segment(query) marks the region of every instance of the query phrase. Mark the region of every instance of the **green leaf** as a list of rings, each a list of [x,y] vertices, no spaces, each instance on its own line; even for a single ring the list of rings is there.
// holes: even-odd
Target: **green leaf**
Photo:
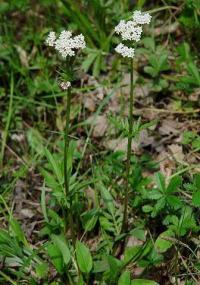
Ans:
[[[40,135],[39,131],[33,128],[29,128],[27,132],[27,138],[28,142],[32,149],[40,155],[44,155],[44,148],[43,143],[44,145],[45,141],[41,134]]]
[[[163,174],[161,172],[157,172],[159,173],[156,173],[155,177],[158,188],[164,193],[166,189],[165,186],[165,180]]]
[[[96,58],[94,62],[93,69],[93,76],[96,77],[99,75],[101,68],[101,63],[102,57],[101,53],[99,53]]]
[[[115,229],[113,223],[109,221],[106,217],[100,217],[99,220],[101,227],[105,230],[111,232],[115,232]]]
[[[160,199],[159,199],[155,205],[153,210],[151,216],[154,217],[165,207],[166,203],[165,197],[164,197]]]
[[[155,42],[154,38],[151,37],[147,37],[143,39],[143,42],[146,49],[147,47],[148,51],[149,49],[154,52],[155,52],[156,49]]]
[[[109,264],[107,258],[103,256],[103,259],[102,260],[98,260],[94,262],[94,267],[92,272],[95,273],[101,273],[106,271],[109,270]]]
[[[136,228],[134,229],[129,233],[134,236],[140,240],[145,241],[146,239],[146,237],[145,230],[140,228]]]
[[[90,50],[90,52],[84,61],[83,60],[82,67],[85,72],[86,72],[88,71],[91,65],[92,65],[98,54],[97,52],[99,51],[91,52],[90,48],[88,51],[89,52]]]
[[[149,199],[153,200],[157,200],[163,197],[163,195],[159,190],[155,189],[150,189],[152,190],[148,191],[148,195],[147,193]]]
[[[42,187],[41,198],[41,207],[44,218],[46,223],[49,223],[48,214],[47,216],[46,201],[45,189],[45,185],[44,183]]]
[[[182,205],[182,203],[179,197],[177,197],[173,195],[168,195],[166,199],[166,200],[169,205],[175,209],[179,209]]]
[[[61,273],[63,272],[63,260],[62,255],[59,249],[56,245],[52,244],[48,244],[46,248],[49,256],[51,259],[51,261],[55,267],[58,272]]]
[[[13,234],[17,237],[19,241],[23,243],[24,245],[28,246],[28,242],[27,241],[24,233],[20,225],[16,219],[12,218],[11,218],[10,222],[9,222],[11,230],[12,230]]]
[[[47,263],[44,262],[39,264],[36,266],[36,273],[39,278],[45,278],[47,276],[48,272],[48,270],[49,268]]]
[[[145,68],[144,66],[144,70],[148,75],[149,73],[152,77],[156,77],[158,74],[156,70],[152,67],[150,66],[146,66]]]
[[[167,192],[169,193],[176,192],[178,191],[178,187],[180,186],[182,180],[181,179],[179,176],[176,176],[171,179],[169,184],[167,188]]]
[[[127,247],[124,254],[124,263],[126,264],[130,262],[132,260],[136,260],[138,256],[138,254],[142,253],[141,252],[141,248],[142,250],[141,246],[133,246],[131,247]]]
[[[125,271],[124,274],[123,272],[119,279],[118,284],[119,285],[131,285],[131,281],[130,272]]]
[[[192,198],[192,202],[195,207],[199,207],[200,205],[200,190],[193,192]]]
[[[108,255],[107,258],[108,263],[109,265],[109,269],[104,273],[106,281],[107,280],[109,280],[109,282],[112,281],[115,285],[116,283],[116,279],[118,278],[120,271],[121,273],[123,263],[122,262],[122,261],[112,256]]]
[[[46,147],[45,151],[46,159],[47,157],[48,161],[50,164],[54,173],[57,178],[57,179],[60,184],[61,186],[63,182],[63,177],[60,166],[59,166],[58,162],[54,157],[49,151]]]
[[[148,205],[144,205],[142,208],[142,209],[144,213],[148,213],[152,212],[153,208],[152,206]]]
[[[200,86],[200,76],[199,71],[195,64],[191,62],[189,62],[188,66],[188,70],[190,73],[195,79]]]
[[[97,222],[99,217],[99,213],[97,209],[93,208],[95,209],[93,209],[89,211],[88,211],[82,215],[83,217],[83,226],[86,231],[91,231],[95,226]]]
[[[89,250],[82,242],[78,241],[76,243],[76,254],[78,265],[81,271],[81,272],[85,273],[89,273],[91,271],[93,264],[92,258],[91,254]]]
[[[114,202],[113,198],[110,193],[104,186],[105,185],[99,184],[100,192],[101,190],[101,195],[104,201],[105,205],[107,209],[111,214],[113,216],[114,216],[115,210]]]
[[[172,237],[174,237],[174,235],[173,231],[169,230],[168,230],[164,232],[159,235],[155,243],[155,247],[156,249],[159,253],[163,253],[167,251],[173,244],[173,242],[171,241],[166,240],[165,238]]]
[[[132,281],[131,284],[132,285],[160,285],[158,283],[150,280],[142,279],[136,279]]]
[[[52,240],[55,245],[57,246],[61,253],[63,258],[64,263],[67,265],[69,263],[70,259],[70,252],[66,241],[64,236],[60,235],[53,235],[55,234],[51,235]]]
[[[191,61],[192,59],[191,55],[190,54],[190,46],[187,42],[183,42],[182,44],[177,47],[177,50],[180,56],[180,62],[187,61]]]

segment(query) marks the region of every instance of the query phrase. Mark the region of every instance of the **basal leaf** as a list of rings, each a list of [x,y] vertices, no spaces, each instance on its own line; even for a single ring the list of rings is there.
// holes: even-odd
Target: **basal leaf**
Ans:
[[[93,264],[92,258],[91,254],[89,250],[82,242],[78,241],[76,243],[76,254],[78,265],[81,271],[81,272],[85,273],[89,273],[91,271]]]
[[[55,245],[57,246],[61,253],[63,258],[64,263],[67,265],[69,263],[70,259],[70,252],[66,241],[64,236],[60,235],[54,235],[54,233],[51,237]]]
[[[131,285],[131,281],[130,272],[125,271],[124,274],[123,272],[119,279],[118,284],[119,285]]]

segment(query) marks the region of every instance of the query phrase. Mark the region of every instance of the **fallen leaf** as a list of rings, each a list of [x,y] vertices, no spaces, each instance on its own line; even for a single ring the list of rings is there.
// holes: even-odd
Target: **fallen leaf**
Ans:
[[[153,144],[154,142],[154,137],[149,135],[147,130],[142,130],[140,133],[139,137],[137,141],[137,142],[141,147],[145,147]]]
[[[177,121],[169,119],[164,119],[162,123],[158,130],[161,135],[168,135],[172,134],[175,135],[179,133],[179,129],[178,131],[179,126]]]
[[[168,146],[168,147],[176,161],[181,162],[183,161],[185,156],[184,157],[183,151],[183,147],[180,145],[176,144],[172,144]]]
[[[147,85],[136,86],[134,90],[135,96],[137,98],[143,98],[149,96],[150,92],[150,89],[148,85],[146,84]]]
[[[94,112],[96,108],[96,104],[94,98],[87,96],[86,96],[83,101],[83,103],[84,107],[90,111],[90,112]]]
[[[176,168],[175,161],[174,161],[169,153],[165,151],[161,152],[158,156],[156,160],[157,160],[160,166],[161,173],[162,172],[165,176],[167,178],[169,178],[172,174],[174,169]]]
[[[103,137],[105,134],[108,127],[108,121],[105,115],[100,115],[96,117],[94,116],[92,116],[88,118],[88,122],[92,124],[93,123],[94,123],[93,136],[93,137],[97,138],[99,137]]]
[[[21,212],[21,216],[23,216],[25,218],[31,218],[36,214],[30,209],[24,208],[26,209],[22,209]]]
[[[29,66],[29,62],[28,58],[27,53],[23,48],[17,45],[15,45],[17,51],[19,55],[20,61],[22,66],[28,68]]]
[[[118,139],[113,139],[105,141],[104,142],[104,147],[105,147],[110,150],[115,151],[122,151],[126,152],[127,150],[128,139],[126,138],[120,138]],[[138,143],[134,142],[132,142],[132,151],[134,151],[134,153],[140,154],[141,152],[139,148]]]

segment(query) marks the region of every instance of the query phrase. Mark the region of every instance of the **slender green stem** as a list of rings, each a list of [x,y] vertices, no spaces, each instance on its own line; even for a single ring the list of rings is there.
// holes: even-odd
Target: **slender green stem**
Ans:
[[[0,156],[0,169],[4,168],[3,167],[4,155],[7,139],[12,116],[13,114],[13,101],[14,87],[14,83],[13,74],[11,74],[10,92],[9,105],[8,109],[8,113],[6,123],[5,129],[2,135],[1,153]]]
[[[124,197],[124,210],[123,219],[122,230],[125,231],[127,230],[127,226],[128,208],[128,204],[129,184],[130,171],[131,151],[132,143],[133,123],[133,103],[134,97],[133,93],[134,93],[133,74],[133,59],[131,59],[130,74],[130,88],[129,107],[129,125],[128,140],[127,151],[126,170],[126,181]]]
[[[1,271],[0,270],[0,274],[5,280],[14,285],[16,285],[18,284],[7,275]]]
[[[67,98],[67,102],[66,119],[65,131],[64,138],[64,144],[65,142],[64,149],[64,175],[65,193],[66,197],[68,196],[69,192],[69,184],[68,169],[68,165],[67,163],[68,161],[67,156],[68,158],[69,142],[69,130],[70,118],[71,100],[71,88],[68,89]]]
[[[69,204],[70,202],[69,210],[69,214],[68,215],[70,228],[72,237],[72,242],[74,246],[75,244],[75,235],[73,223],[72,206],[72,200],[70,196],[69,190],[69,186],[68,165],[68,160],[69,142],[69,132],[70,118],[71,100],[71,88],[68,89],[67,97],[67,101],[66,120],[65,130],[64,141],[64,178],[65,194],[67,199],[69,196]]]

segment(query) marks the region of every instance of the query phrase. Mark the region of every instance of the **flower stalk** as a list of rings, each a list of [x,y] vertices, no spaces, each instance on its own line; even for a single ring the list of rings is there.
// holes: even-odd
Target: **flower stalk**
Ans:
[[[130,174],[131,154],[132,145],[133,129],[133,116],[134,96],[134,91],[133,72],[133,59],[131,59],[130,62],[130,87],[129,106],[129,117],[128,121],[129,123],[128,138],[127,151],[126,170],[126,181],[124,197],[124,210],[123,219],[122,230],[125,231],[127,230],[127,226],[128,210],[128,199],[130,186],[129,183]]]
[[[66,119],[64,137],[64,184],[66,201],[69,196],[69,207],[68,216],[71,233],[72,241],[72,242],[75,247],[75,232],[73,222],[72,202],[69,186],[69,179],[68,170],[69,172],[68,162],[69,142],[70,142],[69,135],[70,118],[71,102],[71,87],[69,87],[67,91],[67,100]]]
[[[65,196],[68,197],[69,193],[69,184],[68,169],[68,165],[67,160],[69,148],[69,132],[70,118],[71,100],[71,89],[70,87],[67,91],[67,101],[66,118],[65,126],[64,141],[64,178],[65,192]]]

